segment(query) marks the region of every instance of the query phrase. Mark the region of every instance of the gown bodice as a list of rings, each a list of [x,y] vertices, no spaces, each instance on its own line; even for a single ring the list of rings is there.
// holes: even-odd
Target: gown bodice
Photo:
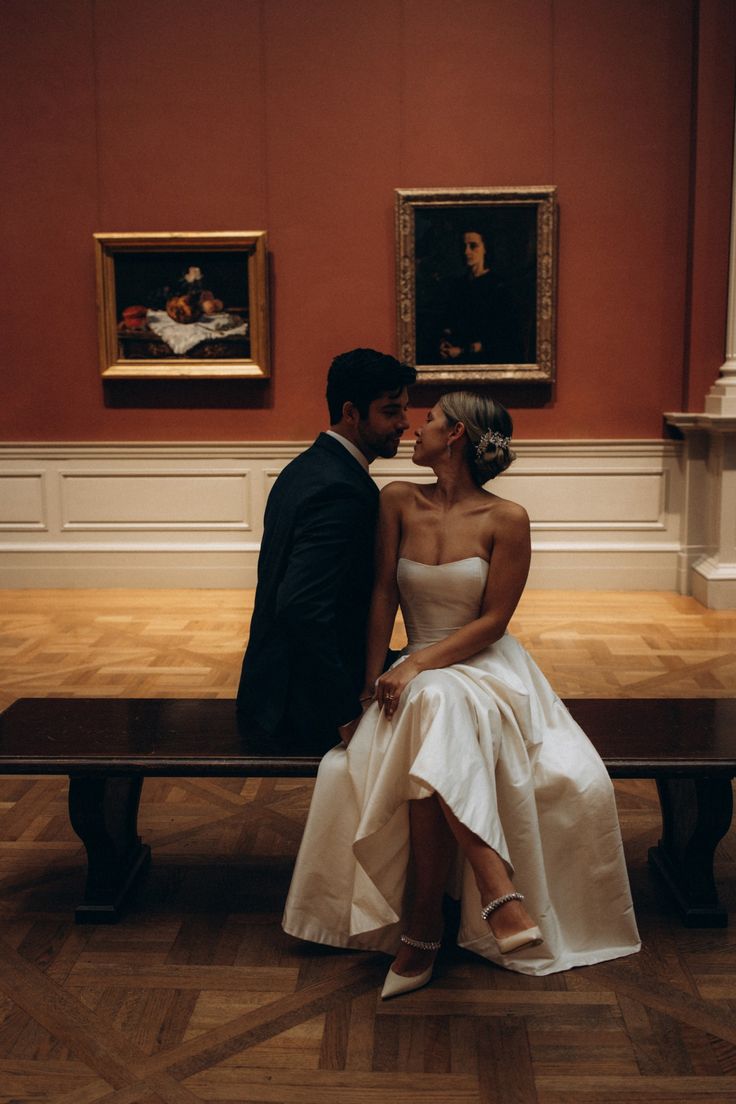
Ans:
[[[486,585],[489,566],[487,561],[478,555],[442,564],[430,565],[400,557],[397,566],[397,580],[402,611],[410,650],[436,642],[478,617]]]

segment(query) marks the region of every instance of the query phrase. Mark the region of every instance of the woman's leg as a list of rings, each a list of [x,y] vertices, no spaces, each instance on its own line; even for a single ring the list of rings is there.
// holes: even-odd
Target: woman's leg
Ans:
[[[409,802],[412,873],[412,896],[405,934],[418,941],[431,942],[441,939],[443,925],[442,902],[450,866],[457,849],[456,843],[436,794],[429,797]],[[437,952],[412,947],[402,943],[392,966],[393,971],[408,977],[424,972],[431,964]]]
[[[470,863],[480,894],[482,906],[515,890],[507,867],[500,855],[457,819],[450,808],[438,796],[438,804],[442,811],[452,834]],[[531,927],[535,923],[519,900],[506,903],[491,914],[488,921],[495,936],[501,938],[511,935]]]

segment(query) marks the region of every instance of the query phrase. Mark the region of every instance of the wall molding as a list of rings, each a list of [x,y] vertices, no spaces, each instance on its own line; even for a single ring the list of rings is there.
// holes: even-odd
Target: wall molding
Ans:
[[[0,587],[254,587],[264,507],[271,486],[281,468],[309,442],[280,442],[171,444],[93,443],[0,445]],[[497,493],[524,504],[531,517],[534,554],[529,585],[540,588],[679,589],[684,551],[680,538],[684,491],[681,441],[522,441],[515,444],[518,460],[493,486]],[[411,464],[411,444],[406,442],[393,460],[377,460],[371,471],[380,486],[393,479],[432,480],[432,473]]]

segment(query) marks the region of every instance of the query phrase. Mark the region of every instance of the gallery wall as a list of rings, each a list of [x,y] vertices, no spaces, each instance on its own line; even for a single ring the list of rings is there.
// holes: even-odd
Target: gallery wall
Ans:
[[[518,437],[542,439],[659,438],[664,410],[699,409],[724,357],[736,41],[734,0],[371,0],[222,0],[211,6],[185,0],[5,0],[0,8],[3,97],[3,264],[0,441],[303,441],[324,426],[323,377],[333,354],[356,345],[395,349],[394,188],[555,184],[560,205],[557,371],[556,387],[495,388],[513,412]],[[272,378],[268,381],[107,381],[99,379],[93,232],[268,230],[271,268]],[[414,397],[419,411],[432,397],[421,388]]]

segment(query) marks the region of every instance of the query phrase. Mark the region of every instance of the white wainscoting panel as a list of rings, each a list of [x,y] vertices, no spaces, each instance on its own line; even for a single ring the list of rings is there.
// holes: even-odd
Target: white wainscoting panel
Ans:
[[[218,468],[209,472],[186,469],[178,471],[145,470],[93,471],[62,471],[60,492],[63,531],[101,531],[181,530],[190,531],[215,530],[252,530],[249,514],[248,471],[225,470]]]
[[[308,445],[290,442],[260,442],[249,444],[71,444],[0,445],[0,587],[254,587],[265,501],[281,468]],[[681,444],[669,441],[523,441],[516,444],[518,458],[513,467],[488,488],[525,506],[531,516],[534,551],[530,585],[542,588],[677,589],[683,486]],[[405,443],[394,460],[378,460],[371,469],[379,486],[396,479],[431,482],[432,472],[411,465],[411,443]]]
[[[0,472],[0,530],[19,531],[46,530],[46,523],[44,473],[40,471],[24,471],[19,469],[11,472]]]

